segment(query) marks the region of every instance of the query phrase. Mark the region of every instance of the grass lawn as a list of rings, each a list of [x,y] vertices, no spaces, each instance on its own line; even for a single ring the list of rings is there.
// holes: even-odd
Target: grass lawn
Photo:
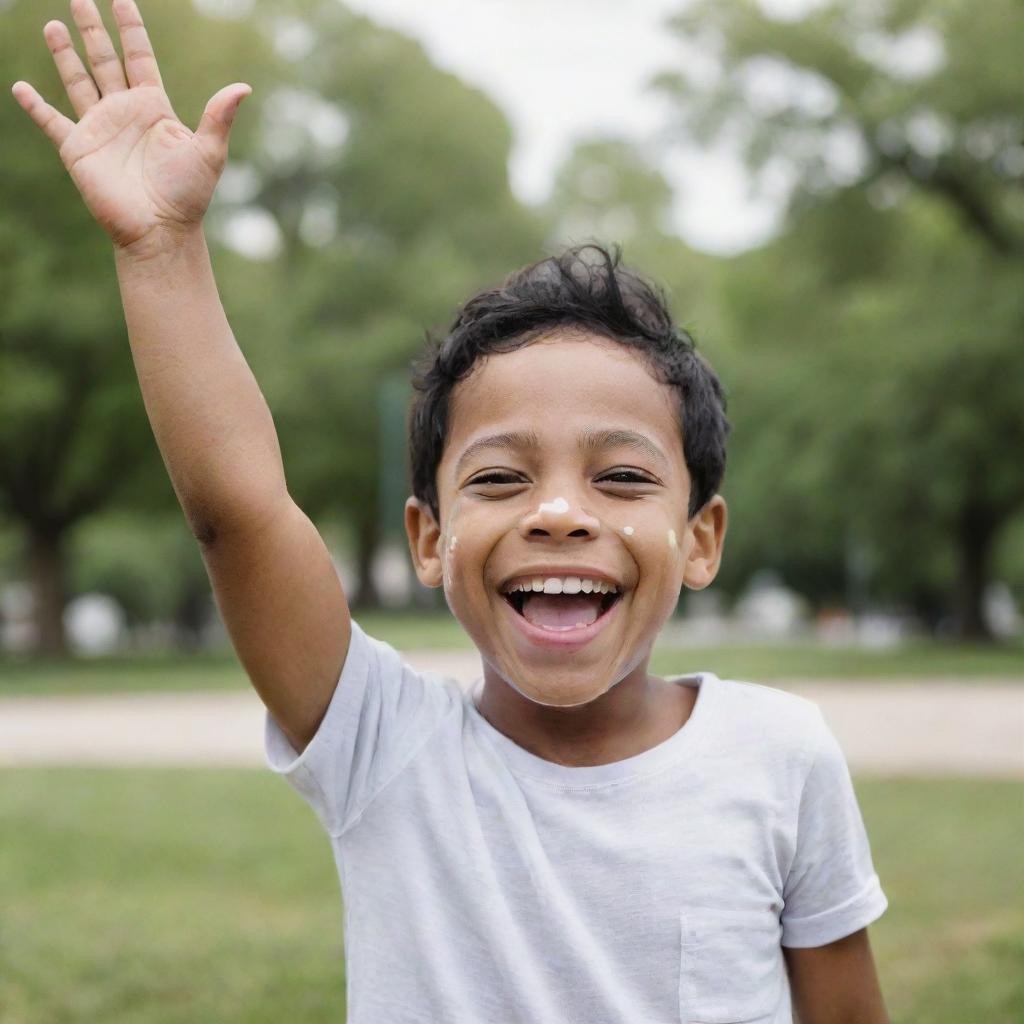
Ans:
[[[5,1024],[61,1024],[130,1021],[134,1024],[242,1024],[341,1022],[345,1017],[340,897],[328,842],[311,812],[283,781],[267,773],[240,771],[75,769],[0,770],[0,1023]],[[1024,1018],[1024,860],[1018,855],[1024,808],[1017,784],[971,780],[862,780],[855,784],[890,908],[869,931],[893,1024],[1015,1024]]]
[[[808,643],[764,644],[753,646],[678,646],[667,642],[656,648],[651,664],[652,671],[666,676],[709,669],[724,677],[771,683],[808,679],[924,678],[958,680],[974,678],[1012,679],[1024,682],[1024,642],[990,647],[931,642],[914,642],[890,650],[826,647]],[[216,690],[248,687],[248,680],[229,647],[220,653],[185,656],[174,653],[136,656],[47,660],[0,658],[0,696],[105,693],[152,691]],[[365,631],[403,650],[425,647],[472,650],[471,643],[451,614],[368,613],[357,618]]]

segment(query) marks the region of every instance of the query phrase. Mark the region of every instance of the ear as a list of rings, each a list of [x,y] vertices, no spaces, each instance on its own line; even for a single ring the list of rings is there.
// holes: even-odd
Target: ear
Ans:
[[[404,520],[412,559],[416,574],[420,582],[427,587],[440,587],[443,581],[443,568],[440,555],[441,541],[441,530],[428,506],[414,497],[409,497],[406,502]]]
[[[724,499],[719,495],[714,495],[688,523],[687,530],[692,536],[693,542],[687,554],[683,582],[686,587],[697,590],[707,587],[714,579],[719,569],[727,524],[727,507]]]

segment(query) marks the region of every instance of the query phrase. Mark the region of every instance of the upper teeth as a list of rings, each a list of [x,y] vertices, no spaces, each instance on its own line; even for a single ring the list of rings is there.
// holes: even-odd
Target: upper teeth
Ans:
[[[523,591],[528,592],[542,592],[547,594],[606,593],[618,593],[618,587],[613,583],[571,576],[563,577],[534,578],[514,581],[506,587],[507,592]]]

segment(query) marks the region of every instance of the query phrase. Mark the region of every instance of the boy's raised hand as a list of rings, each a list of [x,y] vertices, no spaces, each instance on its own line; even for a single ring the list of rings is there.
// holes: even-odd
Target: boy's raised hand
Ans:
[[[20,81],[12,86],[13,96],[55,146],[90,211],[119,247],[145,255],[159,251],[183,231],[199,225],[226,163],[230,127],[240,102],[252,91],[246,83],[225,86],[210,99],[195,133],[178,119],[164,90],[151,44],[134,0],[113,0],[112,7],[124,54],[123,66],[93,0],[70,0],[71,15],[83,39],[89,67],[87,71],[73,46],[68,28],[60,21],[48,21],[42,31],[79,122],[75,123],[46,102],[30,84]]]

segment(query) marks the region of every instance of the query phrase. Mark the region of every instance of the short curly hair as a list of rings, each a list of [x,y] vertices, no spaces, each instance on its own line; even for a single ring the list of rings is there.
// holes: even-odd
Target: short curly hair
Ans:
[[[500,286],[479,292],[463,305],[443,340],[431,339],[415,369],[413,383],[416,393],[409,420],[410,477],[414,496],[428,506],[436,520],[440,521],[436,475],[447,440],[451,393],[485,356],[517,350],[557,327],[584,329],[642,353],[656,378],[677,390],[684,455],[692,482],[688,515],[691,519],[719,489],[724,474],[729,423],[726,417],[726,399],[719,379],[685,330],[674,327],[663,290],[621,265],[621,248],[590,243],[570,248],[515,271]]]

